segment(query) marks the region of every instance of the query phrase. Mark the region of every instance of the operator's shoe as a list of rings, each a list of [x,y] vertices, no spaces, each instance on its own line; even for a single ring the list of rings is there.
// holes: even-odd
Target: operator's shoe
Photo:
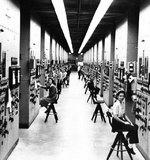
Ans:
[[[48,113],[48,109],[46,109],[45,113],[47,114]]]
[[[129,148],[129,152],[134,155],[136,154],[133,149],[134,148]]]

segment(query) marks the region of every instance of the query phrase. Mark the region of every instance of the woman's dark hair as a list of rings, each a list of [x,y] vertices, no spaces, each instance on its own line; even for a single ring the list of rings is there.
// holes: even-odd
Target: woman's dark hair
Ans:
[[[51,76],[50,78],[49,76],[48,81],[51,79],[53,84],[56,85],[56,84],[53,78]]]
[[[117,92],[116,95],[116,99],[118,99],[119,94],[122,93],[123,93],[125,97],[125,91],[123,90],[121,90]]]
[[[133,74],[129,73],[127,75],[127,79],[129,79],[129,77]]]

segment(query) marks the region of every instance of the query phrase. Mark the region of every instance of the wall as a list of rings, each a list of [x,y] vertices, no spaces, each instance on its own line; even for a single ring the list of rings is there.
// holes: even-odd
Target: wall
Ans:
[[[114,63],[114,78],[113,93],[115,98],[116,93],[121,89],[125,89],[125,85],[124,81],[123,76],[127,67],[126,68],[127,54],[127,42],[128,30],[127,19],[125,19],[122,23],[118,25],[116,29],[115,42],[115,46]],[[123,64],[121,67],[121,63]]]
[[[56,60],[55,53],[56,52],[55,45],[55,41],[56,40],[52,39],[52,60],[55,61]]]
[[[111,42],[111,35],[109,34],[105,39],[105,44],[104,57],[105,62],[106,61],[110,61],[110,56]]]
[[[102,59],[102,41],[100,41],[98,45],[98,59],[99,65],[101,63]]]
[[[30,21],[30,28],[31,26],[30,31],[30,57],[31,55],[35,56],[36,59],[40,59],[40,52],[41,38],[40,40],[41,36],[41,28],[39,23],[32,17]]]
[[[30,58],[33,57],[34,57],[35,61],[37,59],[40,59],[41,47],[41,29],[40,25],[38,21],[32,17],[31,16],[30,25]],[[31,96],[30,98],[29,107],[29,124],[31,124],[38,114],[39,112],[39,93],[38,96],[35,100],[35,102],[34,104],[31,100]],[[30,78],[30,95],[32,94],[36,95],[36,90],[37,90],[36,86],[32,92],[31,89],[32,88],[33,88],[32,86],[31,88],[32,84],[33,86],[36,80],[34,80],[31,78]],[[31,72],[33,73],[34,72],[35,74],[35,69],[37,68],[33,68]]]
[[[126,68],[126,64],[127,48],[127,20],[124,21],[124,22],[117,27],[116,31],[115,46],[115,60],[119,59],[119,64],[120,66],[120,62],[123,61],[124,61],[125,65],[125,69]]]
[[[75,63],[76,61],[76,57],[71,54],[69,54],[68,59],[69,62]]]
[[[93,59],[94,57],[94,64],[97,64],[97,44],[95,44],[93,48],[94,55]]]
[[[109,93],[109,75],[106,73],[110,73],[108,72],[109,68],[109,64],[107,62],[111,61],[110,60],[111,46],[111,34],[110,34],[105,38],[105,42],[104,55],[104,65],[105,65],[103,73],[104,74],[103,78],[104,82],[103,87],[104,87],[103,94],[104,99],[106,104],[109,106],[110,106]]]
[[[45,33],[45,56],[49,61],[50,57],[50,36],[46,31]]]
[[[149,85],[150,85],[150,40],[150,30],[149,32],[150,24],[150,19],[148,18],[150,15],[150,2],[147,2],[146,6],[142,7],[141,7],[140,11],[139,22],[139,29],[138,48],[138,53],[137,80],[137,86],[138,102],[136,107],[141,109],[141,118],[147,120],[145,121],[141,121],[141,119],[136,119],[136,123],[139,127],[139,142],[138,147],[143,155],[144,155],[145,159],[148,160],[150,159],[150,92],[148,92],[146,91],[150,89]],[[142,67],[140,67],[139,60],[140,58],[142,61]],[[142,101],[145,99],[147,101]],[[142,96],[143,98],[139,97]]]
[[[19,59],[19,42],[20,36],[19,38],[20,32],[20,23],[19,18],[20,20],[20,15],[19,8],[12,3],[8,0],[1,0],[0,11],[0,29],[3,29],[4,31],[5,32],[0,32],[0,41],[2,44],[2,52],[6,52],[6,60],[7,58],[6,65],[6,70],[8,70],[8,66],[10,66],[11,62],[11,57],[15,57],[14,56]],[[8,72],[6,72],[6,76],[8,77]]]
[[[62,63],[62,47],[60,45],[60,51],[59,49],[60,53],[60,63]]]

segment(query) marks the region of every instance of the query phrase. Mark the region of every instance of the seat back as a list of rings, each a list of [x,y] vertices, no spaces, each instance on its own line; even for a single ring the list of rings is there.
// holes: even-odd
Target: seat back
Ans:
[[[53,104],[57,104],[57,102],[59,98],[59,94],[57,92],[57,95],[56,99],[53,103]]]
[[[96,98],[92,95],[92,97],[91,97],[94,104],[98,104],[95,102],[97,102]]]
[[[106,112],[108,119],[108,120],[112,130],[110,131],[115,132],[122,132],[122,130],[118,130],[114,129],[113,124],[112,126],[112,121],[113,117],[110,111],[108,111]]]
[[[119,133],[126,132],[128,131],[124,131],[121,129],[115,129],[112,124],[112,121],[113,117],[110,111],[107,111],[106,114],[108,118],[109,123],[112,129],[112,132],[118,132]]]
[[[107,115],[110,126],[112,127],[112,115],[110,111],[107,111],[106,114]]]

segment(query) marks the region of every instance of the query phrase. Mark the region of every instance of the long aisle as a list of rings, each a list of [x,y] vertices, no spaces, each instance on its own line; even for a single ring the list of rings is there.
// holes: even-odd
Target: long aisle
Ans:
[[[55,123],[53,115],[50,115],[47,123],[44,123],[45,113],[44,114],[45,109],[41,108],[38,116],[30,127],[29,129],[21,129],[19,142],[13,152],[10,156],[8,160],[70,160],[106,160],[107,155],[109,151],[110,146],[114,139],[115,134],[112,133],[109,124],[101,122],[100,117],[97,117],[97,123],[92,123],[91,118],[92,114],[95,108],[95,105],[86,102],[89,94],[90,93],[84,94],[83,82],[77,78],[77,74],[72,72],[70,79],[70,84],[68,88],[63,88],[62,93],[58,101],[58,104],[55,104],[59,119],[58,123]],[[136,149],[137,154],[134,156],[134,160],[143,160]],[[110,160],[118,160],[114,152]],[[126,154],[124,160],[129,160],[128,154],[127,156]],[[105,108],[105,106],[102,107]]]

